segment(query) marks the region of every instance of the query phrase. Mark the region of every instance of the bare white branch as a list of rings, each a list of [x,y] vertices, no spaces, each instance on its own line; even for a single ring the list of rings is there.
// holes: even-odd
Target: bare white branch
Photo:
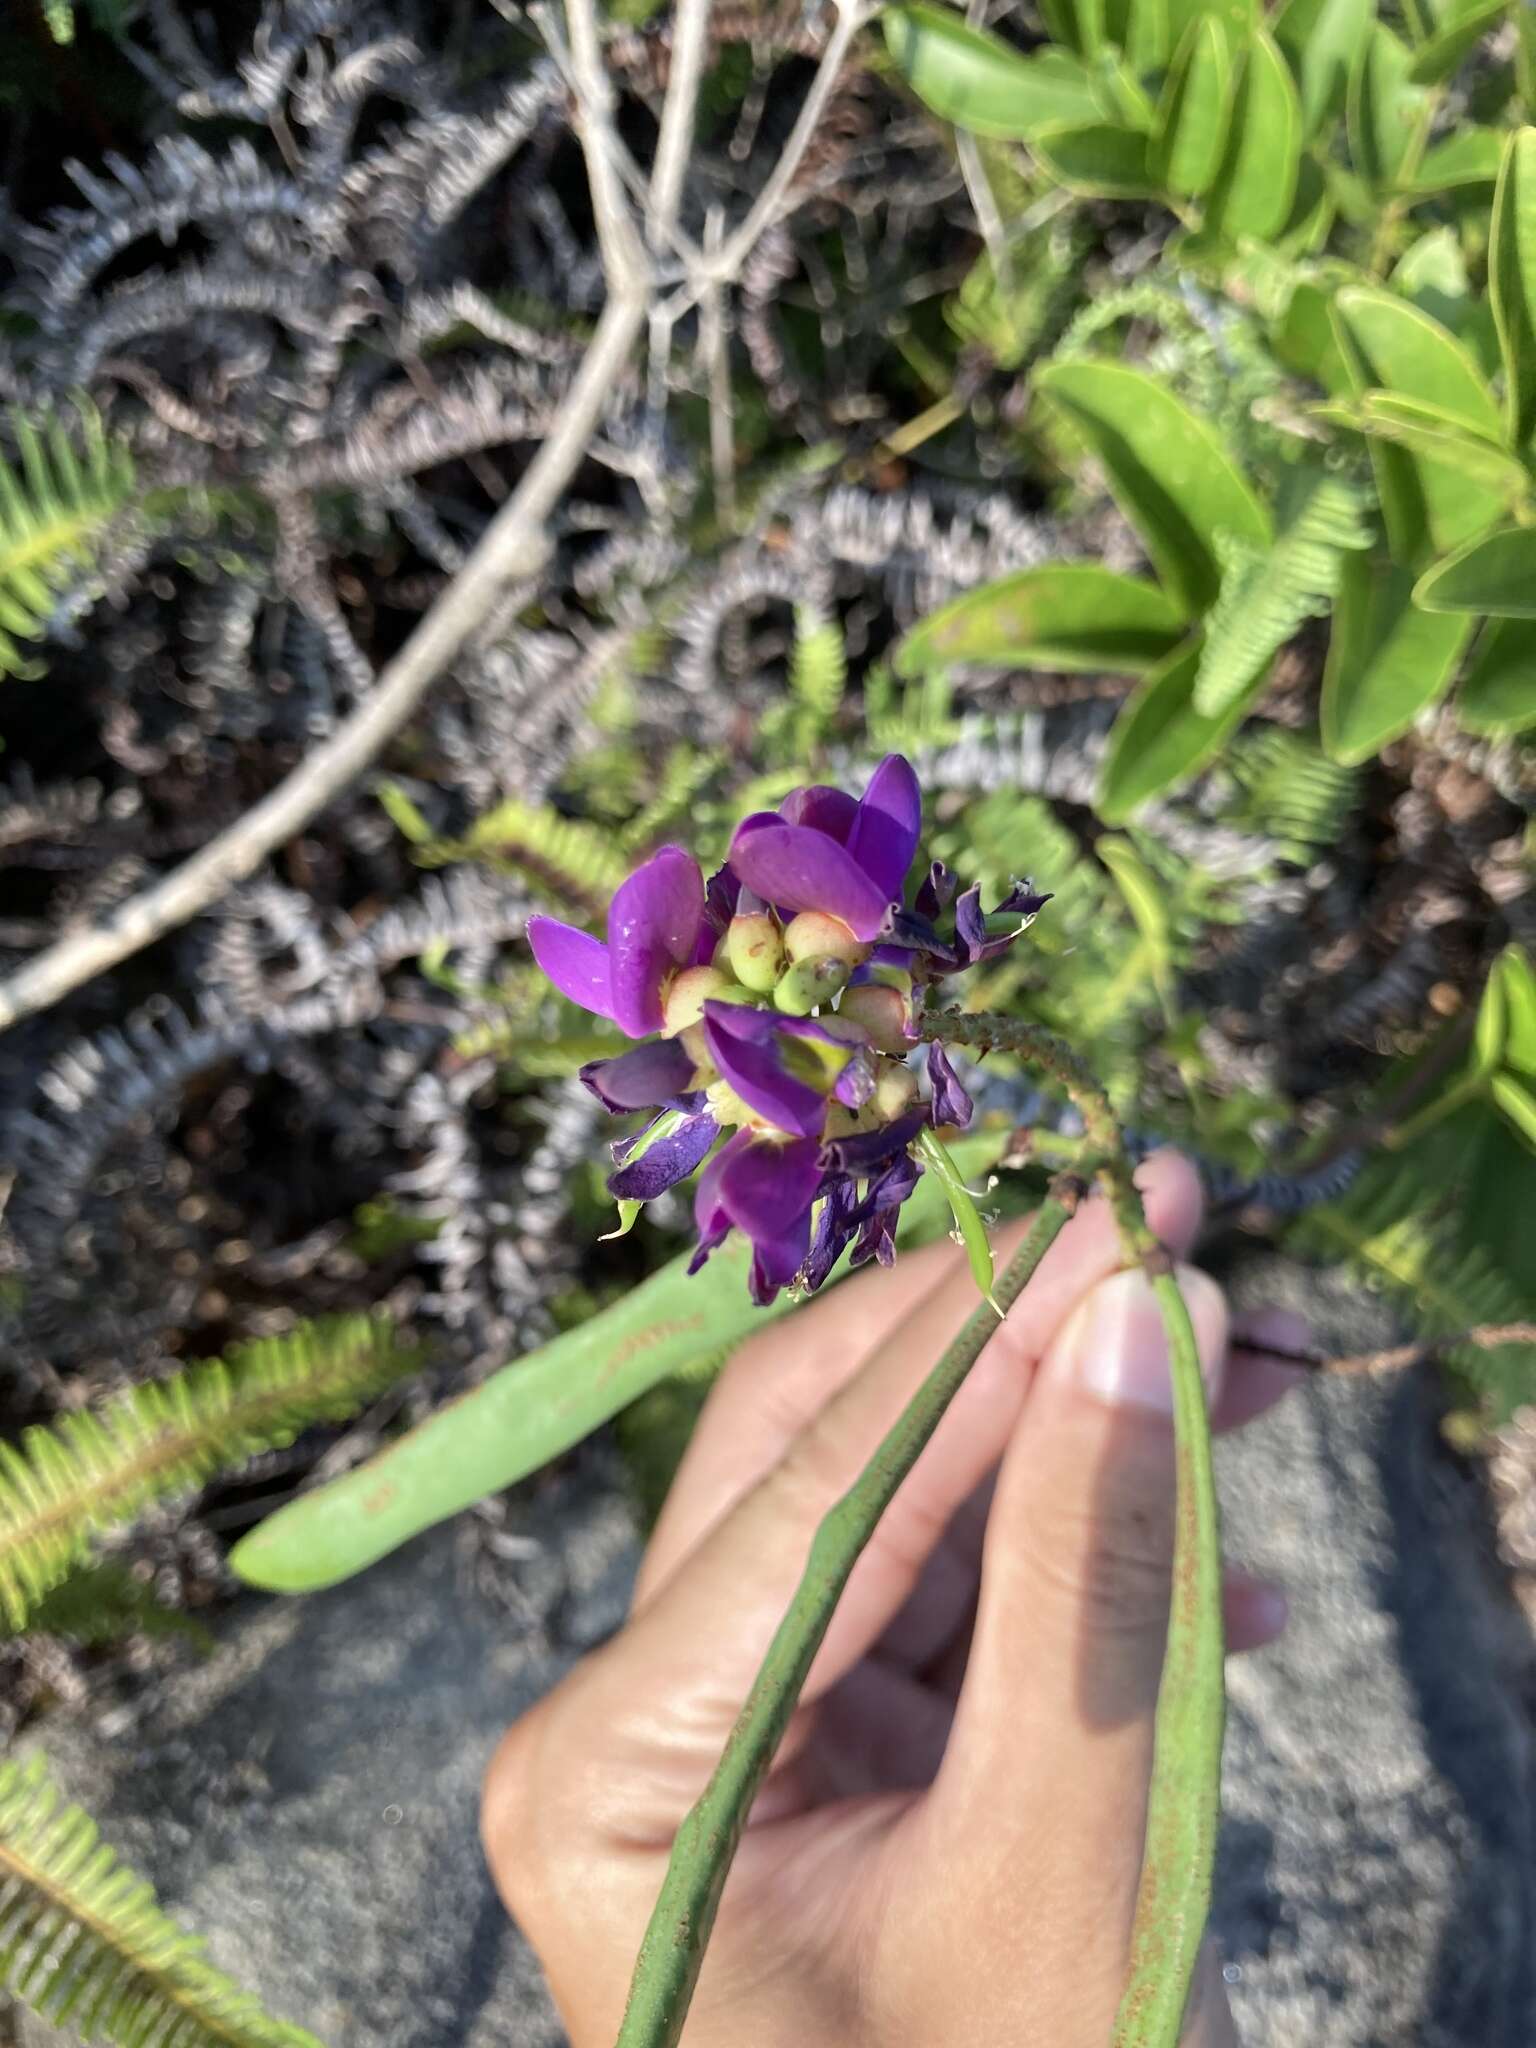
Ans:
[[[678,0],[672,34],[671,63],[651,183],[648,231],[652,249],[657,253],[676,227],[684,179],[694,134],[699,91],[707,48],[710,0]]]

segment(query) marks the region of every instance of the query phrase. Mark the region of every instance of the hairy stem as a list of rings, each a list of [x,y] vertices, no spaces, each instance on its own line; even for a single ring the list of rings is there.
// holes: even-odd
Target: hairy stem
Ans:
[[[847,1493],[830,1509],[817,1530],[799,1587],[769,1648],[718,1766],[678,1832],[662,1888],[640,1950],[617,2048],[673,2048],[681,2033],[730,1866],[747,1820],[852,1570],[874,1530],[997,1326],[995,1311],[985,1303],[972,1314]],[[1004,1311],[1016,1300],[1073,1211],[1082,1187],[1074,1178],[1053,1191],[996,1287],[997,1302]]]
[[[1132,1930],[1130,1968],[1109,2048],[1176,2048],[1208,1914],[1219,1817],[1220,1770],[1225,1708],[1219,1521],[1204,1386],[1193,1328],[1167,1252],[1148,1227],[1110,1101],[1078,1056],[1052,1035],[1017,1019],[951,1011],[924,1021],[921,1035],[981,1051],[1004,1050],[1030,1064],[1062,1090],[1077,1108],[1129,1260],[1149,1275],[1167,1334],[1173,1394],[1177,1465],[1176,1527],[1168,1637],[1158,1698],[1142,1867]]]

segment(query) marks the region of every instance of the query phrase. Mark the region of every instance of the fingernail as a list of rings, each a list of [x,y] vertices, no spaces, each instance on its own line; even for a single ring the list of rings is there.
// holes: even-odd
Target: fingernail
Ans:
[[[1249,1351],[1299,1355],[1310,1355],[1314,1348],[1311,1327],[1305,1316],[1283,1308],[1269,1307],[1237,1315],[1233,1325],[1233,1343]]]
[[[1063,1366],[1079,1387],[1105,1402],[1172,1414],[1173,1402],[1166,1337],[1158,1301],[1144,1273],[1127,1269],[1097,1284],[1079,1307],[1062,1339]],[[1196,1307],[1189,1290],[1202,1285],[1220,1302],[1213,1284],[1200,1274],[1180,1275],[1193,1313]]]

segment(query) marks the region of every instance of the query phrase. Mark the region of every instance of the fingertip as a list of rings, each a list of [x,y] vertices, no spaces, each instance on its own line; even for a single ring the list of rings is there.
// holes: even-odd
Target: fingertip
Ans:
[[[1228,1654],[1240,1654],[1265,1647],[1279,1639],[1287,1627],[1290,1616],[1290,1604],[1284,1589],[1270,1581],[1235,1572],[1229,1573],[1223,1587],[1223,1608]]]
[[[1204,1214],[1204,1193],[1197,1168],[1184,1154],[1169,1146],[1151,1153],[1134,1172],[1134,1182],[1142,1197],[1149,1228],[1177,1257],[1187,1253],[1197,1241]]]

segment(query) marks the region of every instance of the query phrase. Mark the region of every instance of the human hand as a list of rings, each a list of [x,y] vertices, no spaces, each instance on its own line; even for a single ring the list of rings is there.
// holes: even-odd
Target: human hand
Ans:
[[[1067,1227],[986,1349],[856,1566],[733,1865],[684,2036],[686,2048],[983,2048],[1029,2040],[1059,2048],[1105,2048],[1127,1968],[1168,1603],[1175,1483],[1166,1346],[1148,1283],[1126,1271],[1108,1209],[1096,1198]],[[741,1347],[711,1395],[643,1562],[630,1623],[507,1732],[486,1778],[484,1842],[502,1896],[538,1952],[575,2048],[612,2048],[637,1950],[680,1822],[706,1783],[800,1574],[812,1535],[975,1304],[974,1281],[944,1243],[849,1283]],[[1230,1344],[1225,1299],[1208,1275],[1180,1266],[1218,1428],[1237,1426],[1272,1405],[1297,1377],[1261,1348],[1301,1349],[1305,1328],[1270,1311]],[[1178,1255],[1194,1244],[1202,1205],[1193,1168],[1165,1152],[1138,1173],[1151,1228]],[[1274,1589],[1230,1573],[1225,1593],[1229,1648],[1252,1648],[1279,1633],[1285,1608]],[[1186,2024],[1190,2048],[1227,2048],[1236,2037],[1208,1950]]]

